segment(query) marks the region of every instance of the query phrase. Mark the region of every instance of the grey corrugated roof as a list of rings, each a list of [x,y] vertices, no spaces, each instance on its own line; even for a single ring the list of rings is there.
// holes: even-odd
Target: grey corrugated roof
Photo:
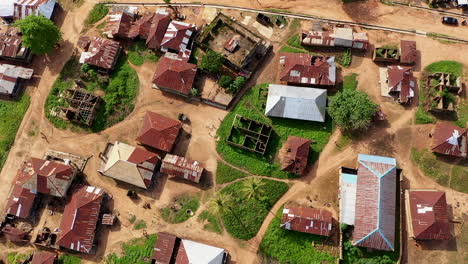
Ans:
[[[308,88],[282,85],[270,84],[269,87],[268,95],[265,112],[267,116],[279,117],[304,120],[313,121],[324,122],[325,120],[327,93],[325,89]]]

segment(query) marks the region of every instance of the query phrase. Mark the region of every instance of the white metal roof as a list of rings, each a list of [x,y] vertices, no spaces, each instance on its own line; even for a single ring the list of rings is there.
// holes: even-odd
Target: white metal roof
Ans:
[[[182,242],[190,264],[196,264],[203,263],[210,264],[223,264],[223,262],[225,251],[224,249],[196,242],[190,240],[182,239]]]

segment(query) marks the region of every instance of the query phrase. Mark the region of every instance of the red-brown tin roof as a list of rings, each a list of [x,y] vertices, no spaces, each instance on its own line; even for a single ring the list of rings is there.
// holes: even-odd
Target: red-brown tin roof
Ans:
[[[20,218],[29,218],[30,214],[36,195],[36,194],[32,193],[29,189],[24,188],[19,184],[14,184],[12,191],[7,201],[7,204],[5,208],[5,213],[9,214],[14,215]]]
[[[161,44],[162,47],[175,51],[177,53],[181,52],[187,49],[187,45],[194,34],[196,27],[194,24],[189,24],[184,22],[178,21],[173,21],[169,23],[169,24]]]
[[[57,258],[57,256],[55,253],[43,251],[41,252],[35,252],[32,259],[31,264],[54,264]]]
[[[433,134],[432,151],[438,153],[451,156],[458,157],[467,158],[468,138],[468,129],[464,129],[457,126],[449,122],[440,122],[437,123]]]
[[[106,25],[103,31],[105,35],[109,35],[109,37],[114,37],[127,38],[131,29],[134,18],[133,14],[123,11],[118,11],[114,12],[109,12],[106,21]]]
[[[182,94],[186,95],[190,95],[192,89],[196,74],[197,70],[197,65],[192,64],[178,58],[170,58],[165,56],[160,59],[158,63],[156,71],[153,78],[153,83],[157,86],[163,88]]]
[[[157,13],[152,19],[151,24],[146,41],[146,44],[148,48],[155,49],[160,49],[162,40],[163,40],[164,36],[169,24],[171,21],[170,15],[167,13]]]
[[[72,250],[90,254],[93,248],[96,227],[99,217],[101,205],[103,199],[104,191],[100,188],[91,186],[79,185],[74,190],[69,201],[65,207],[57,239],[57,245]]]
[[[336,79],[336,67],[333,57],[328,57],[316,56],[304,53],[280,53],[280,80],[291,84],[295,84],[312,86],[316,85],[329,86],[334,86]]]
[[[154,13],[148,13],[143,15],[140,19],[136,20],[131,26],[127,36],[129,37],[127,38],[134,38],[139,37],[145,39],[149,36],[148,35],[150,28],[151,27],[153,18],[156,14]]]
[[[413,234],[409,234],[416,239],[445,240],[452,239],[449,221],[447,204],[445,192],[432,190],[409,190],[409,200],[410,208],[408,217],[410,217]]]
[[[307,165],[307,163],[309,152],[311,140],[294,136],[289,136],[286,142],[284,143],[285,153],[281,160],[281,168],[283,171],[287,171],[298,175],[302,175]]]
[[[417,58],[416,42],[415,41],[401,40],[400,43],[401,54],[400,55],[400,62],[406,64],[413,64],[416,62]]]
[[[88,49],[88,54],[84,60],[85,63],[106,69],[112,69],[117,59],[121,49],[119,42],[107,39],[96,37],[92,38],[92,39]]]
[[[139,131],[137,141],[143,144],[169,153],[172,149],[179,133],[181,128],[181,123],[175,120],[166,117],[156,113],[148,111],[145,116],[142,127]]]
[[[415,83],[416,81],[412,71],[412,67],[400,66],[387,66],[388,78],[388,82],[389,92],[399,92],[399,99],[400,103],[407,103],[410,99],[410,98],[414,96],[414,92],[413,88],[415,87]]]
[[[22,45],[22,37],[18,35],[14,34],[0,33],[0,56],[4,57],[8,57],[12,58],[16,57]]]
[[[332,228],[332,213],[328,211],[323,209],[319,209],[303,207],[285,207],[283,210],[282,218],[280,226],[285,229],[308,233],[320,235],[325,236],[329,236],[330,232]]]
[[[171,259],[173,254],[175,243],[175,242],[177,238],[176,236],[168,233],[163,232],[159,232],[157,235],[157,240],[154,246],[153,255],[152,259],[154,259],[155,260],[157,264],[170,264]]]
[[[167,154],[163,160],[160,170],[163,173],[173,176],[186,179],[191,181],[197,183],[199,182],[202,175],[204,169],[199,162],[195,161],[182,157],[170,154]]]

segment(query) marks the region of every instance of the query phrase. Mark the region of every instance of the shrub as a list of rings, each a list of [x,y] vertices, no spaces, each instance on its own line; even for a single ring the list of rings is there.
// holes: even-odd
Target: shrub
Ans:
[[[204,225],[203,229],[206,230],[220,234],[224,233],[223,232],[223,228],[221,225],[220,218],[210,213],[209,211],[205,210],[198,216],[198,220],[203,222],[204,221],[208,222],[208,223]]]
[[[246,80],[244,77],[240,76],[238,76],[229,86],[226,91],[232,94],[236,94],[243,86],[245,84]]]
[[[128,58],[131,63],[136,66],[139,66],[143,64],[145,59],[144,57],[139,55],[138,53],[133,51],[129,51],[128,54]]]
[[[228,88],[229,86],[233,81],[233,80],[230,76],[224,75],[222,75],[219,80],[219,85],[224,88]]]
[[[224,59],[222,55],[213,51],[209,50],[206,54],[204,54],[201,60],[201,63],[200,68],[212,73],[218,73],[223,64],[224,60]]]
[[[109,7],[103,4],[96,4],[88,15],[88,16],[85,22],[87,25],[91,25],[99,21],[105,17],[109,11]]]
[[[137,230],[143,229],[147,228],[147,225],[145,221],[144,220],[140,220],[134,225],[134,229]]]
[[[81,263],[81,259],[75,256],[71,255],[60,255],[59,259],[59,264],[79,264]]]
[[[194,88],[191,89],[191,94],[194,98],[195,97],[199,95],[199,93],[198,89]]]
[[[144,259],[151,259],[153,252],[153,247],[157,240],[157,235],[153,234],[142,238],[134,239],[122,245],[123,252],[121,258],[115,253],[109,254],[105,259],[105,264],[130,264],[128,263],[137,264],[145,264],[149,263]]]

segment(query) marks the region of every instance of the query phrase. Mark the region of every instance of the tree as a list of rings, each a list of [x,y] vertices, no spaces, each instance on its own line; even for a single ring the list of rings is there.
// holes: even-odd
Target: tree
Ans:
[[[18,27],[22,34],[23,46],[29,48],[33,53],[38,54],[44,54],[50,52],[54,47],[61,39],[61,33],[59,28],[50,20],[43,16],[38,16],[30,15],[25,18],[15,22],[14,26]]]
[[[356,130],[368,128],[374,116],[378,110],[378,105],[377,105],[371,101],[366,93],[360,91],[350,90],[343,90],[345,91],[338,92],[330,102],[328,111],[334,122],[344,130]]]
[[[201,60],[201,64],[200,66],[201,68],[206,70],[211,73],[218,73],[223,64],[224,59],[222,55],[213,51],[209,50],[206,54],[204,54]]]
[[[222,75],[219,80],[219,85],[224,88],[228,88],[229,86],[233,81],[233,80],[230,76],[224,75]]]
[[[192,88],[191,91],[191,95],[194,97],[198,96],[199,94],[198,90],[196,88]]]
[[[247,179],[243,182],[243,185],[241,191],[246,199],[250,199],[259,200],[263,197],[264,191],[263,189],[264,183],[261,178],[258,178],[255,177]]]
[[[246,81],[245,77],[239,76],[229,85],[228,89],[227,87],[227,92],[232,93],[230,94],[234,94],[236,93],[242,88]]]
[[[163,3],[170,4],[171,2],[171,0],[162,0],[165,2]]]
[[[218,192],[214,198],[209,202],[209,210],[215,215],[220,216],[228,210],[229,210],[233,200],[231,195],[220,192]]]

